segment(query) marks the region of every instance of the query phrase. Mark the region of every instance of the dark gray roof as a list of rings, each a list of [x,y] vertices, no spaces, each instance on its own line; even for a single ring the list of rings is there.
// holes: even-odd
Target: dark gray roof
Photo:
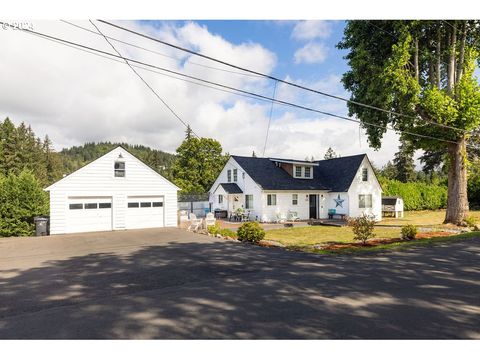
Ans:
[[[265,190],[327,190],[335,192],[347,192],[360,165],[366,154],[360,154],[358,155],[342,157],[326,160],[316,161],[317,166],[313,166],[313,179],[298,179],[291,176],[284,170],[276,166],[274,162],[266,158],[235,156],[231,156],[248,174],[251,178]]]
[[[244,193],[236,183],[220,183],[219,186],[222,186],[226,193],[227,192],[229,194],[239,194]]]

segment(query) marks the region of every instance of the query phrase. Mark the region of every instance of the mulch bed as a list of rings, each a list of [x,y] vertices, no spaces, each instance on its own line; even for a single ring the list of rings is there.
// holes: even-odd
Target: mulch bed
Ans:
[[[353,248],[374,247],[387,244],[403,242],[408,242],[411,240],[404,240],[400,238],[374,238],[367,240],[365,245],[361,243],[355,242],[356,243],[329,244],[320,247],[323,250],[333,250]],[[435,231],[437,232],[420,233],[416,235],[416,240],[421,239],[427,239],[436,237],[440,237],[451,236],[452,234],[451,232],[439,231]]]

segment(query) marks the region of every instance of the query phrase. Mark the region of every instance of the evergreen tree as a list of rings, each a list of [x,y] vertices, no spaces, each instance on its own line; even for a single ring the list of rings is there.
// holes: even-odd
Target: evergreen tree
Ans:
[[[410,142],[406,140],[401,140],[401,145],[399,146],[399,150],[395,155],[393,162],[396,170],[396,174],[395,178],[402,182],[407,182],[415,180],[414,148]]]
[[[252,156],[252,157],[256,158],[257,156],[254,150],[253,149]]]
[[[333,147],[329,147],[326,152],[324,156],[325,161],[326,160],[336,158],[340,156],[336,154],[336,152],[331,148]]]

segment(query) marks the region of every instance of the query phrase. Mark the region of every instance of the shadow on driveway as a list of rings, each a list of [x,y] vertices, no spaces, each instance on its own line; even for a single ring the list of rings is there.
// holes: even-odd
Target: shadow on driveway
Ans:
[[[480,240],[470,240],[451,244],[372,256],[317,256],[227,242],[198,242],[172,243],[162,246],[145,246],[126,254],[100,253],[49,261],[36,268],[2,270],[6,273],[16,272],[14,276],[0,276],[0,338],[177,338],[184,339],[231,338],[235,339],[294,338],[334,339],[339,338],[480,338]]]

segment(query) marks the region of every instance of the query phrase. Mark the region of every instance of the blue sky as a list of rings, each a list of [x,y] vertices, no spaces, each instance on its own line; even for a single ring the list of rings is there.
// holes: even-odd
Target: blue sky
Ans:
[[[10,69],[5,78],[11,79],[9,88],[0,93],[0,116],[8,116],[16,123],[23,121],[31,125],[38,135],[49,134],[56,150],[93,141],[118,141],[144,145],[174,153],[184,137],[184,127],[130,70],[125,64],[102,58],[19,32],[5,31],[0,33],[0,41],[4,48],[0,69]],[[271,103],[248,99],[138,69],[148,82],[175,112],[201,136],[218,139],[226,153],[249,156],[253,151],[260,155],[301,159],[310,158],[321,159],[329,146],[342,155],[367,153],[376,164],[382,165],[392,158],[398,147],[398,135],[387,133],[380,151],[370,150],[365,134],[357,124],[315,113],[275,104],[270,120]],[[332,94],[349,98],[341,83],[341,76],[348,68],[344,59],[345,52],[334,47],[341,40],[345,22],[319,20],[289,21],[163,21],[119,21],[120,25],[246,68],[252,69]],[[272,95],[274,82],[263,78],[234,74],[210,68],[222,66],[97,22],[103,33],[115,39],[117,49],[128,57],[205,79],[268,96]],[[344,116],[347,112],[346,102],[299,90],[284,84],[278,84],[275,98]],[[36,21],[33,25],[35,30],[111,52],[111,47],[99,35],[59,21]],[[73,21],[76,25],[91,29],[89,21]],[[143,49],[128,46],[124,42],[140,45]]]

